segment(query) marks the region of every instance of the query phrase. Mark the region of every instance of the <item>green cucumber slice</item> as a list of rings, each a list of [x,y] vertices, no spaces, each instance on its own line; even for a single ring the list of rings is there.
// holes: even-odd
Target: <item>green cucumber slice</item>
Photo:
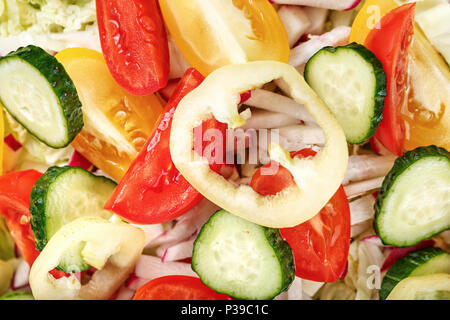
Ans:
[[[34,299],[33,295],[27,292],[19,291],[12,291],[10,292],[9,292],[0,297],[0,300],[34,300]]]
[[[111,180],[104,177],[96,176],[89,172],[81,168],[75,167],[50,167],[32,188],[30,199],[31,225],[35,237],[36,247],[41,252],[49,240],[61,227],[78,218],[88,216],[95,216],[108,219],[113,215],[108,211],[103,209],[104,205],[116,186],[116,183]],[[76,245],[63,256],[57,269],[70,273],[83,271],[89,268],[89,265],[84,262],[81,255],[84,244],[82,243]]]
[[[0,59],[0,102],[12,117],[16,120],[34,136],[47,145],[54,148],[63,148],[69,144],[83,127],[83,120],[82,107],[75,86],[63,67],[54,57],[38,47],[30,45],[8,54]]]
[[[450,274],[444,273],[435,273],[437,274],[432,274],[407,278],[399,282],[399,283],[392,291],[387,298],[387,300],[436,300],[434,299],[443,300],[450,300]]]
[[[294,279],[295,270],[292,250],[282,238],[278,229],[263,227],[231,214],[224,210],[220,210],[213,215],[203,227],[194,244],[192,263],[193,270],[197,273],[204,284],[218,292],[240,299],[271,299],[288,288]]]
[[[385,300],[399,282],[408,277],[426,275],[426,274],[443,273],[450,273],[450,254],[439,248],[428,248],[414,252],[399,260],[390,267],[383,280],[379,293],[380,299]]]
[[[386,76],[381,63],[373,53],[360,44],[352,43],[345,46],[337,47],[325,47],[318,51],[306,64],[304,74],[306,81],[316,93],[325,103],[343,128],[348,142],[352,144],[359,144],[370,138],[375,132],[382,119],[384,107],[384,100],[387,93],[386,86]]]
[[[374,229],[384,243],[400,247],[412,246],[441,232],[450,228],[450,153],[444,149],[433,146],[416,148],[406,153],[395,161],[394,166],[385,178],[375,204],[375,210]]]

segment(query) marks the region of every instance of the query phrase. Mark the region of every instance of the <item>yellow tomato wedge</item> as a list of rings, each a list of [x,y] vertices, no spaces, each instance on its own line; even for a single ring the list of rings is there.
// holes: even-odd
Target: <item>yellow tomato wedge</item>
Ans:
[[[182,0],[159,0],[160,6],[167,26],[175,42],[191,65],[201,72],[205,76],[221,66],[259,60],[274,60],[288,63],[290,51],[287,34],[275,10],[269,1],[237,0],[228,1],[218,0],[192,0],[188,1]]]
[[[406,132],[405,149],[410,150],[420,146],[425,146],[433,144],[444,148],[450,151],[450,69],[442,57],[435,50],[420,29],[416,26],[415,31],[415,39],[409,51],[409,89],[408,104],[401,111],[402,117],[405,122]]]
[[[353,23],[349,39],[349,43],[354,42],[364,44],[365,39],[372,29],[374,29],[384,15],[398,6],[398,4],[393,0],[367,0],[364,4],[360,10]]]
[[[420,146],[424,146],[433,144],[450,150],[450,107],[450,98],[448,94],[450,90],[450,68],[442,58],[417,25],[414,32],[414,40],[409,51],[408,88],[408,102],[400,110],[406,129],[405,150],[411,150]],[[349,42],[357,42],[363,44],[368,34],[376,25],[384,15],[398,6],[397,2],[393,0],[367,0],[361,9],[353,23]],[[419,9],[423,11],[440,1],[428,1],[419,4]]]
[[[73,147],[97,167],[115,180],[120,181],[132,162],[146,142],[163,108],[162,102],[156,95],[140,96],[135,96],[127,92],[118,85],[112,77],[101,53],[93,50],[81,48],[69,48],[58,53],[56,57],[62,64],[76,86],[83,108],[85,126],[72,143]]]

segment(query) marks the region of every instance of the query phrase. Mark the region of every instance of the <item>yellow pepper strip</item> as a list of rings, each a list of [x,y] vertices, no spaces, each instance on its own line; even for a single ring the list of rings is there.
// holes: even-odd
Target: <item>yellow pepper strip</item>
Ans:
[[[108,299],[120,286],[133,271],[135,265],[143,250],[145,239],[145,235],[142,230],[122,222],[114,222],[94,217],[84,217],[76,220],[62,227],[49,241],[32,266],[29,280],[32,293],[36,300],[68,299],[99,300]],[[84,261],[98,269],[87,284],[82,285],[74,275],[57,279],[53,278],[48,272],[52,270],[58,265],[63,254],[77,243],[85,243],[84,249],[80,252]]]
[[[3,163],[4,145],[4,125],[3,112],[0,106],[0,175],[4,174],[3,173]]]
[[[290,65],[274,61],[258,61],[244,64],[225,66],[211,73],[200,86],[187,95],[179,104],[174,116],[171,130],[170,147],[173,162],[182,175],[202,194],[217,205],[234,214],[250,221],[264,226],[278,228],[295,226],[315,216],[329,200],[339,187],[346,171],[348,156],[347,143],[342,129],[330,111],[307,84],[302,76]],[[326,140],[325,147],[313,158],[303,159],[293,158],[278,145],[270,145],[270,158],[279,162],[289,170],[294,178],[296,185],[274,196],[261,196],[247,185],[234,186],[218,174],[210,170],[207,160],[203,158],[199,161],[193,150],[193,129],[213,115],[218,121],[227,123],[229,128],[238,128],[245,124],[245,120],[239,115],[237,106],[241,93],[280,78],[284,80],[289,96],[304,106],[323,130]]]
[[[10,286],[14,271],[12,266],[8,263],[2,260],[0,260],[0,295],[4,294],[9,288]]]
[[[350,35],[349,43],[354,42],[364,44],[366,38],[370,31],[375,28],[377,24],[385,14],[399,6],[394,0],[367,0],[362,7],[356,17],[353,23]]]

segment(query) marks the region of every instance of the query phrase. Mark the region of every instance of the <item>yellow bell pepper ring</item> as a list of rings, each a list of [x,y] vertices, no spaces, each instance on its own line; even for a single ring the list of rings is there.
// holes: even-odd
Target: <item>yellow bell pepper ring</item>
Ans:
[[[170,148],[172,159],[176,167],[182,174],[198,191],[215,204],[236,215],[260,225],[276,228],[293,227],[315,216],[334,194],[342,182],[348,162],[348,150],[344,132],[331,112],[306,83],[303,77],[291,65],[274,61],[258,61],[242,64],[225,66],[211,73],[198,88],[194,90],[181,101],[175,113],[171,129]],[[304,106],[323,130],[326,140],[325,145],[314,158],[300,159],[292,159],[289,154],[279,146],[272,144],[269,149],[270,158],[277,161],[291,172],[297,185],[287,189],[274,196],[262,196],[246,185],[235,186],[218,174],[210,170],[207,159],[195,155],[193,145],[193,129],[212,116],[221,122],[227,123],[229,128],[239,128],[245,124],[245,120],[240,116],[237,106],[240,100],[240,94],[276,79],[284,80],[283,88],[291,98]]]
[[[101,300],[110,298],[114,292],[118,289],[133,271],[136,263],[142,252],[145,241],[145,235],[142,230],[122,222],[114,222],[94,217],[84,217],[76,220],[62,227],[49,241],[34,263],[31,269],[29,281],[32,292],[36,300],[51,300],[55,299],[62,300]],[[81,251],[81,257],[85,262],[98,269],[88,283],[82,285],[78,279],[73,275],[56,279],[48,273],[59,264],[64,253],[78,243],[86,243]]]
[[[1,295],[8,291],[9,288],[12,280],[14,271],[12,266],[7,262],[0,260],[0,295]]]

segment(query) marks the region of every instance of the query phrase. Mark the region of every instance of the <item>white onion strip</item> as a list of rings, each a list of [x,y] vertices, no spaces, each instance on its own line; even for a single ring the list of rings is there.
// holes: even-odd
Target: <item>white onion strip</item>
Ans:
[[[371,190],[373,190],[381,188],[382,183],[384,179],[384,177],[378,177],[380,178],[376,178],[359,182],[353,183],[346,186],[344,186],[345,191],[348,198],[353,198],[353,197],[361,195]]]
[[[315,53],[321,49],[326,46],[332,46],[343,45],[347,43],[351,28],[347,26],[339,26],[328,32],[302,43],[291,50],[291,55],[288,63],[295,67],[300,67],[306,63]]]
[[[355,225],[373,218],[374,214],[374,207],[375,199],[373,195],[368,195],[350,202],[351,225]]]
[[[302,105],[296,102],[292,99],[288,97],[267,90],[261,89],[256,89],[252,91],[251,98],[246,101],[245,104],[256,108],[288,115],[293,118],[304,121],[306,123],[315,123],[315,121]]]
[[[393,166],[396,157],[392,155],[392,156],[363,155],[351,155],[349,159],[348,167],[344,178],[343,183],[345,185],[351,182],[365,180],[374,178],[384,176],[390,171]]]
[[[278,14],[285,28],[289,40],[289,44],[291,48],[296,44],[303,34],[307,31],[311,24],[311,22],[303,8],[298,6],[288,6],[284,5],[278,10]]]
[[[189,276],[198,277],[196,273],[192,269],[190,264],[181,262],[162,262],[159,257],[150,256],[146,255],[142,255],[136,265],[135,274],[138,278],[142,278],[150,280],[161,277],[171,275],[184,275]]]

